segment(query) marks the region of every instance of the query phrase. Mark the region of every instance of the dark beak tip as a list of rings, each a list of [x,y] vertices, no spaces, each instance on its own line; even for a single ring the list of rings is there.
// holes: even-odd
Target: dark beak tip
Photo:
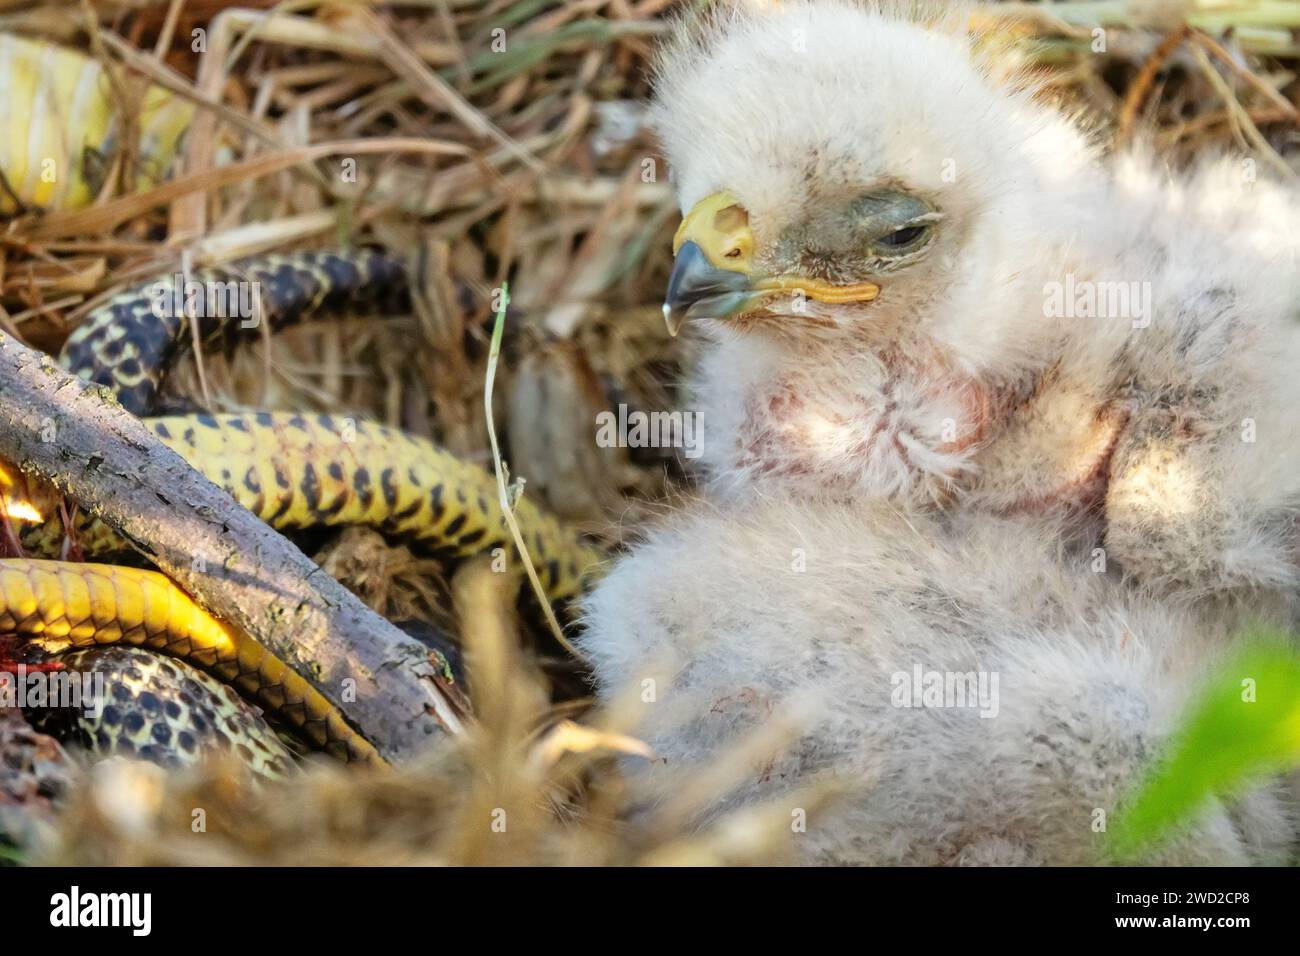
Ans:
[[[690,299],[697,291],[699,277],[713,269],[699,245],[693,241],[686,241],[676,253],[666,292],[665,301],[669,303]]]
[[[670,334],[675,336],[684,319],[701,316],[720,318],[733,313],[751,289],[750,278],[744,273],[720,269],[712,264],[701,247],[695,241],[686,241],[677,252],[665,296],[664,313]]]

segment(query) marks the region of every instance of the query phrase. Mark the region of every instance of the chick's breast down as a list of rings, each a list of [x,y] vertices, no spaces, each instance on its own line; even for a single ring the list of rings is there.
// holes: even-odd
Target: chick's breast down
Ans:
[[[685,213],[710,194],[729,193],[747,220],[746,270],[755,278],[786,277],[787,284],[873,282],[880,291],[871,301],[838,302],[792,293],[771,294],[737,314],[707,316],[695,325],[706,339],[693,401],[704,422],[703,457],[717,495],[739,496],[776,487],[807,496],[886,496],[911,505],[976,508],[1001,513],[1101,515],[1110,555],[1142,583],[1187,595],[1243,587],[1297,584],[1296,516],[1300,505],[1300,229],[1300,205],[1293,190],[1266,181],[1251,162],[1229,157],[1177,175],[1138,154],[1102,158],[1079,130],[1026,88],[973,56],[961,15],[929,26],[889,19],[853,3],[797,3],[722,16],[687,32],[661,64],[654,116]]]
[[[711,808],[719,814],[739,805],[771,801],[790,815],[808,808],[807,829],[790,837],[801,862],[886,864],[1093,863],[1102,860],[1102,838],[1094,829],[1155,755],[1189,693],[1230,647],[1230,618],[1174,611],[1135,596],[1124,583],[1063,559],[1053,530],[1010,519],[978,517],[948,527],[876,506],[821,506],[768,499],[745,513],[700,509],[655,534],[618,566],[587,601],[584,649],[593,662],[602,698],[639,700],[639,734],[655,748],[659,760],[628,764],[640,799],[651,807],[717,766],[755,733],[786,717],[800,728],[795,742],[772,743]],[[1149,862],[1201,865],[1285,861],[1296,839],[1294,797],[1280,783],[1253,792],[1231,807],[1216,806],[1179,840],[1160,849]],[[916,671],[972,676],[968,694],[929,708],[904,693]],[[832,788],[826,809],[808,809],[823,787]]]
[[[654,115],[685,211],[734,203],[691,236],[705,252],[713,236],[742,240],[677,262],[697,278],[670,286],[670,300],[706,337],[695,387],[712,498],[633,550],[587,600],[585,641],[603,697],[652,686],[639,729],[664,758],[636,771],[650,804],[787,706],[814,708],[797,742],[759,765],[716,809],[765,798],[798,802],[802,786],[834,782],[845,798],[794,838],[802,860],[844,862],[1087,862],[1098,858],[1094,823],[1150,763],[1194,684],[1212,671],[1241,624],[1232,595],[1244,587],[1256,609],[1285,604],[1296,583],[1300,362],[1295,196],[1233,161],[1214,164],[1177,185],[1139,157],[1102,161],[1070,123],[972,58],[965,35],[890,18],[856,4],[790,2],[692,27],[661,64]],[[1295,842],[1293,808],[1274,787],[1211,810],[1155,860],[1197,863],[1279,860]],[[898,707],[894,675],[927,672],[998,674],[996,717],[972,707]],[[736,309],[739,284],[772,276],[880,291],[851,302],[770,294]],[[1108,283],[1137,283],[1116,310]]]

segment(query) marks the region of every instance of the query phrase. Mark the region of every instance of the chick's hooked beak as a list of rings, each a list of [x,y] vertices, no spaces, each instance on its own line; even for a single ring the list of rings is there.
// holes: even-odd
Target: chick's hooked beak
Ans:
[[[674,238],[674,266],[670,276],[663,309],[669,333],[674,336],[687,318],[724,318],[751,310],[763,298],[785,291],[826,303],[866,302],[876,298],[880,287],[872,281],[838,285],[807,277],[787,275],[771,276],[755,274],[751,260],[754,242],[746,210],[726,191],[706,196],[687,213]]]

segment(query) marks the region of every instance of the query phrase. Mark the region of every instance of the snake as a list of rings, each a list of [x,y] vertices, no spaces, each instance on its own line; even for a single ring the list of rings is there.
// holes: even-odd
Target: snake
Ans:
[[[298,740],[347,762],[381,764],[379,753],[319,691],[250,635],[214,617],[158,571],[62,559],[70,544],[95,561],[133,553],[127,542],[100,518],[68,508],[56,488],[0,461],[0,497],[6,528],[23,556],[0,560],[0,633],[22,638],[75,668],[107,671],[109,685],[139,689],[93,717],[65,718],[62,731],[92,755],[126,754],[186,764],[230,741],[252,767],[269,775],[280,774],[290,761],[268,743],[275,736],[258,716],[238,707],[248,700],[292,730]],[[221,336],[230,322],[159,307],[159,288],[169,288],[175,277],[162,276],[122,292],[96,308],[69,337],[58,359],[63,368],[109,392],[161,441],[266,523],[280,531],[360,525],[450,560],[514,546],[493,475],[421,438],[377,422],[294,412],[154,415],[170,364],[188,342]],[[269,255],[239,263],[229,271],[199,270],[191,278],[206,288],[238,275],[260,287],[261,317],[273,328],[356,304],[402,308],[409,284],[403,261],[379,252],[363,249]],[[559,603],[579,594],[607,557],[601,549],[526,498],[511,507],[548,599]],[[147,660],[165,654],[171,669]],[[121,651],[109,658],[99,656],[107,646]],[[198,677],[215,678],[223,694]],[[42,726],[60,726],[46,714]]]
[[[215,754],[232,753],[260,777],[282,780],[296,769],[293,752],[263,719],[261,713],[228,685],[189,663],[132,645],[108,645],[100,648],[73,650],[58,658],[69,672],[105,675],[102,709],[96,714],[65,706],[29,705],[24,712],[34,728],[89,753],[138,757],[164,767],[176,768]]]
[[[221,290],[254,288],[259,319],[271,328],[360,306],[400,315],[410,311],[410,283],[404,261],[371,249],[263,255],[236,265],[162,276],[126,289],[93,309],[69,336],[58,358],[63,368],[110,393],[161,441],[278,531],[360,524],[452,560],[515,544],[504,520],[494,476],[418,438],[378,423],[321,415],[281,413],[163,415],[163,386],[177,355],[195,341],[208,345],[236,325],[222,309]],[[138,556],[111,526],[69,505],[54,488],[0,461],[0,522],[10,558],[0,559],[0,641],[22,641],[68,672],[105,675],[112,691],[98,715],[50,707],[25,707],[29,721],[96,757],[125,753],[173,766],[228,749],[266,777],[288,773],[293,759],[265,718],[270,717],[298,743],[352,763],[381,764],[375,748],[307,681],[248,634],[212,616],[164,574],[110,563]],[[101,194],[127,135],[135,135],[130,185],[141,190],[164,180],[195,111],[193,105],[156,84],[147,84],[129,125],[101,62],[70,48],[0,32],[0,77],[7,92],[0,110],[0,216],[85,207]],[[605,555],[525,498],[511,508],[550,601],[563,601],[580,592]],[[189,288],[205,290],[196,302],[185,297]],[[180,287],[181,308],[168,295]]]

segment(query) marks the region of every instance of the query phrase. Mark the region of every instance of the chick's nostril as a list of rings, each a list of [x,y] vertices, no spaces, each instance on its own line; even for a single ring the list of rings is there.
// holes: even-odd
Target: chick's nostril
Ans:
[[[715,215],[713,224],[715,229],[722,233],[731,233],[748,227],[749,222],[747,210],[738,205],[731,205],[718,211]]]

